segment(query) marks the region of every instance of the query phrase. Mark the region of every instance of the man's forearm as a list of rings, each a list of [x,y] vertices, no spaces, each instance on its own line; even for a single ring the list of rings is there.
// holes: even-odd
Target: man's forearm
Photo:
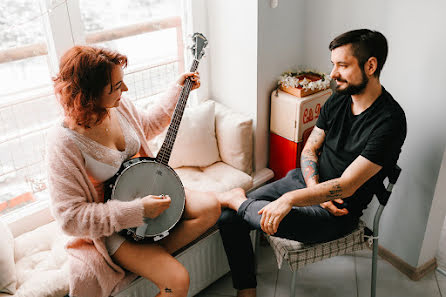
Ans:
[[[301,170],[306,183],[307,187],[313,186],[319,183],[319,179],[318,164],[317,165],[318,159],[317,154],[310,149],[305,149],[302,151],[301,160]]]
[[[315,186],[297,190],[289,192],[282,197],[290,202],[294,206],[299,206],[299,207],[319,204],[327,201],[342,198],[350,197],[354,192],[351,186],[345,183],[342,178],[337,178],[315,185]]]

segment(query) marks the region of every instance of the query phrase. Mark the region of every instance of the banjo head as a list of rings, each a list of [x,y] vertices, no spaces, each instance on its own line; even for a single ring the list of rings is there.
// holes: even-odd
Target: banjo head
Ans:
[[[116,199],[122,201],[129,201],[149,195],[153,195],[158,196],[163,194],[168,195],[171,199],[171,203],[168,209],[154,219],[146,218],[144,220],[147,227],[145,234],[146,237],[153,237],[170,230],[180,219],[184,210],[185,200],[185,191],[180,179],[173,169],[168,166],[161,164],[149,159],[144,159],[136,161],[132,160],[125,167],[117,178],[112,189],[111,199]],[[134,232],[136,228],[130,228],[129,231]]]

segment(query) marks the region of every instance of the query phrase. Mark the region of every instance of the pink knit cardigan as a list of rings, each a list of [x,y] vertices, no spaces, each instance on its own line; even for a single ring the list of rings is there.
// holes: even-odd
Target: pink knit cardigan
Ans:
[[[59,126],[54,129],[48,138],[47,153],[48,174],[52,213],[64,232],[75,237],[66,246],[70,261],[70,295],[78,297],[105,297],[118,292],[137,277],[133,274],[124,270],[113,262],[106,249],[104,239],[113,233],[126,228],[138,226],[143,223],[143,206],[140,198],[127,202],[111,200],[104,203],[97,193],[87,174],[84,159],[81,152],[65,128]],[[149,149],[147,141],[163,131],[170,121],[181,87],[176,85],[171,87],[164,98],[156,105],[145,111],[138,111],[130,101],[123,98],[118,108],[134,128],[141,142],[140,154],[144,155],[153,156]]]

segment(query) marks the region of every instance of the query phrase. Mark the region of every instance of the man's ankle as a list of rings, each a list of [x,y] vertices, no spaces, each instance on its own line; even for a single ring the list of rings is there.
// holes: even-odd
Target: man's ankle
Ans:
[[[256,288],[247,288],[249,289],[238,290],[237,293],[237,297],[256,297]]]

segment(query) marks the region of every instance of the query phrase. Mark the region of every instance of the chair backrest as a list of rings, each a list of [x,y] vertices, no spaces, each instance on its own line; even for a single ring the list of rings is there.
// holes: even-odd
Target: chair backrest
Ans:
[[[379,183],[379,184],[376,189],[375,194],[381,205],[385,206],[387,203],[392,192],[393,187],[397,181],[401,172],[401,168],[397,165],[396,165],[388,171],[386,177],[388,178],[389,182],[386,188],[383,182]]]

